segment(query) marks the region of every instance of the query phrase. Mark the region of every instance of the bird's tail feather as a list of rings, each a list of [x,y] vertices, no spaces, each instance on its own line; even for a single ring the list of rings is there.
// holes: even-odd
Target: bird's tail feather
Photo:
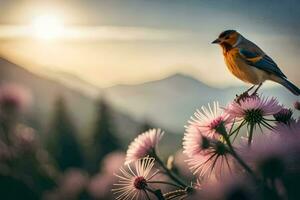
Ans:
[[[295,95],[299,96],[300,94],[300,89],[292,83],[286,79],[282,78],[280,82],[279,80],[278,83],[279,83],[285,87]]]

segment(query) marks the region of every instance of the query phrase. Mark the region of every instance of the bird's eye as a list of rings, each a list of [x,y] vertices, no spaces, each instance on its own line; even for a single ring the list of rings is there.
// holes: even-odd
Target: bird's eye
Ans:
[[[230,38],[230,36],[226,36],[225,38],[226,40]]]

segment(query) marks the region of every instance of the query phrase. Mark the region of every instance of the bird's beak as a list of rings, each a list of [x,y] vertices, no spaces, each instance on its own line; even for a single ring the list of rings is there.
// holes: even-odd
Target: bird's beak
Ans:
[[[219,39],[215,39],[217,40],[212,41],[212,44],[219,44],[221,41]]]

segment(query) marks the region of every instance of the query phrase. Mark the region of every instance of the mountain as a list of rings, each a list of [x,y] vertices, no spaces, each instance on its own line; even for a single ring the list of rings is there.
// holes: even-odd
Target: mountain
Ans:
[[[175,74],[167,78],[138,85],[120,85],[108,88],[103,91],[114,105],[125,112],[132,113],[135,118],[139,119],[143,118],[148,119],[163,127],[166,127],[174,132],[183,133],[184,127],[192,114],[202,106],[214,101],[219,101],[221,105],[225,106],[229,102],[233,100],[236,94],[239,94],[246,90],[246,88],[238,87],[231,87],[222,89],[209,86],[191,77],[180,74]],[[264,95],[269,96],[269,95],[277,97],[280,102],[290,106],[297,98],[284,88],[280,86],[276,87],[264,87],[263,91]]]
[[[52,114],[54,103],[58,96],[63,97],[67,103],[68,108],[71,113],[72,118],[83,138],[87,136],[94,122],[94,118],[96,109],[96,101],[99,96],[96,96],[96,88],[91,86],[87,83],[78,81],[77,84],[70,84],[77,81],[76,76],[71,79],[68,75],[63,78],[53,79],[46,78],[43,76],[35,74],[18,65],[3,58],[0,58],[0,84],[7,83],[15,83],[26,87],[31,91],[33,99],[32,107],[30,110],[31,122],[34,126],[34,127],[43,132],[48,129],[49,121]],[[131,140],[134,135],[139,131],[140,123],[134,120],[129,116],[114,109],[113,115],[120,133],[120,137],[127,143]],[[85,91],[94,91],[93,96],[88,92]]]
[[[4,59],[0,59],[0,82],[11,81],[19,83],[26,86],[32,90],[35,100],[33,110],[42,122],[47,122],[51,113],[53,103],[58,95],[62,95],[67,101],[73,117],[82,133],[89,129],[93,121],[95,109],[95,100],[100,94],[108,100],[115,110],[115,117],[118,122],[118,128],[126,142],[130,141],[139,131],[139,126],[140,122],[149,122],[155,127],[159,127],[170,132],[179,133],[178,137],[182,135],[184,128],[193,113],[202,106],[214,101],[219,101],[222,106],[233,100],[236,94],[243,92],[246,88],[240,87],[218,88],[212,87],[204,83],[189,76],[181,74],[175,74],[160,80],[152,81],[141,84],[133,85],[117,85],[112,87],[100,89],[82,80],[78,77],[69,74],[57,72],[49,72],[50,76],[56,79],[51,79],[36,75]],[[297,98],[281,86],[277,85],[276,87],[268,87],[264,86],[262,92],[267,96],[276,96],[280,102],[291,107],[293,103]],[[42,123],[40,127],[47,127],[47,124]],[[173,140],[178,140],[179,137]]]

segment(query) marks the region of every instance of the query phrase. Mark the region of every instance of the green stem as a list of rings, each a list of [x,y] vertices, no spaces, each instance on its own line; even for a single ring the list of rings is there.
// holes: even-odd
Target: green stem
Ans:
[[[160,189],[154,191],[151,189],[147,187],[145,189],[151,193],[155,195],[158,200],[165,200],[165,199],[161,191],[162,190],[158,190]]]
[[[244,169],[250,174],[254,176],[254,174],[252,170],[238,155],[234,149],[234,148],[231,143],[229,138],[226,136],[224,136],[224,138],[228,146],[229,146],[231,155],[235,158]]]
[[[182,181],[174,174],[173,173],[172,171],[168,169],[165,165],[155,153],[155,159],[158,163],[164,170],[167,175],[175,182],[181,186],[182,188],[186,188],[190,186],[187,185]]]
[[[165,200],[165,199],[160,189],[154,191],[155,195],[156,196],[158,200]]]
[[[242,121],[240,125],[233,131],[231,132],[230,130],[229,136],[232,136],[233,134],[241,129],[244,124],[245,126],[246,122],[244,121]]]
[[[253,123],[250,123],[249,135],[248,140],[248,146],[251,146],[252,138],[253,137],[254,125]]]

